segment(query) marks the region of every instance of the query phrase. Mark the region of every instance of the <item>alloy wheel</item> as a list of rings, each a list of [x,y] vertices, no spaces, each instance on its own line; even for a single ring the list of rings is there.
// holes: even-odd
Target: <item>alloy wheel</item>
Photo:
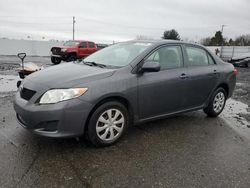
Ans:
[[[223,109],[225,101],[225,96],[223,92],[219,92],[215,95],[213,103],[213,108],[216,113],[218,113]]]
[[[112,108],[114,109],[109,109],[103,112],[99,117],[96,124],[96,132],[99,138],[104,141],[113,141],[117,139],[121,134],[124,128],[125,121],[123,113],[119,110],[117,109]]]

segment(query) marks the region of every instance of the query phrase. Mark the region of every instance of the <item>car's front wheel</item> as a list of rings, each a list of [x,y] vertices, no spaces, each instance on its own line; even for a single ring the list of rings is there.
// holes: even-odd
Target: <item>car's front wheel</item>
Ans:
[[[208,106],[204,108],[204,111],[208,116],[212,117],[216,117],[223,111],[226,101],[227,97],[226,92],[223,88],[219,87],[221,88],[216,89],[214,93],[212,95],[209,101]]]
[[[60,64],[61,62],[61,58],[55,57],[52,56],[51,58],[51,62],[54,64]]]
[[[93,113],[89,121],[87,132],[88,139],[96,146],[107,146],[113,144],[119,140],[124,133],[125,130],[129,123],[129,117],[127,109],[123,104],[113,101],[115,102],[108,102],[103,104],[96,109]]]

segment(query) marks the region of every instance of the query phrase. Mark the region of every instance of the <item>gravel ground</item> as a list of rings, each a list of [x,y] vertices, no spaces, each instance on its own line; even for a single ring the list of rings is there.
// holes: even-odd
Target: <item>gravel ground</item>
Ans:
[[[238,100],[249,105],[250,107],[250,68],[237,68],[238,71],[237,80],[236,88],[234,92],[233,97],[236,100]]]
[[[238,72],[237,81],[236,87],[233,95],[232,98],[238,101],[240,101],[248,105],[248,110],[250,113],[250,68],[237,68]],[[250,122],[250,115],[248,114],[241,113],[240,115],[246,119]]]

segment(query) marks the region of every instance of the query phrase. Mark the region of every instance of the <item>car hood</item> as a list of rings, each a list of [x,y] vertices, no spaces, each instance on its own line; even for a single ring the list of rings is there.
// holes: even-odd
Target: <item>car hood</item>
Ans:
[[[80,64],[82,63],[76,63],[70,62],[72,63],[67,63],[53,66],[36,72],[32,74],[25,78],[25,81],[29,81],[44,85],[50,88],[64,88],[77,86],[79,84],[91,82],[111,76],[116,71],[113,69],[109,69],[91,66]]]

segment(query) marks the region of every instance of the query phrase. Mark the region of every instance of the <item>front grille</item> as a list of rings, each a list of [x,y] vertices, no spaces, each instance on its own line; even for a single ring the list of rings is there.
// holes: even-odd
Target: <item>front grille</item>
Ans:
[[[61,48],[53,47],[51,51],[52,51],[52,53],[56,55],[61,53]]]
[[[22,98],[26,100],[29,100],[34,96],[36,92],[32,90],[26,88],[22,88],[20,92],[21,99]]]

